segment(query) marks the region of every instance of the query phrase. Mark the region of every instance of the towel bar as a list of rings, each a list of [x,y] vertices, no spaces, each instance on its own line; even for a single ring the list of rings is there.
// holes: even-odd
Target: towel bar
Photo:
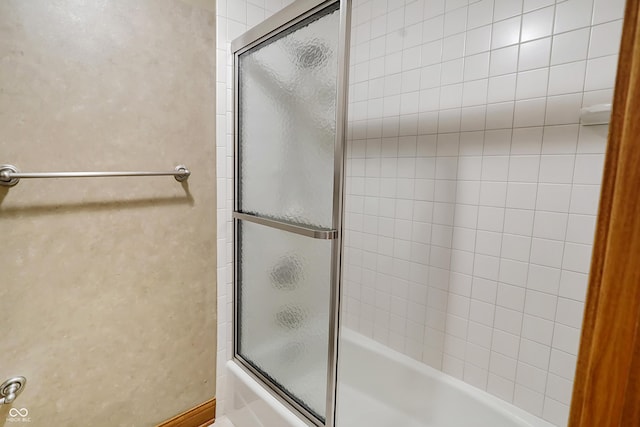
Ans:
[[[191,173],[185,165],[177,165],[173,171],[135,171],[113,172],[26,172],[20,172],[14,165],[6,164],[0,164],[0,185],[9,187],[14,186],[18,183],[20,179],[43,178],[73,178],[96,177],[121,177],[144,176],[173,176],[177,181],[182,182],[187,180]]]

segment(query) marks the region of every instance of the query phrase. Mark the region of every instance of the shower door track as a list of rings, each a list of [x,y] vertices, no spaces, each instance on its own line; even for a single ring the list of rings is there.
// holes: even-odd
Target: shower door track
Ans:
[[[308,423],[317,426],[334,427],[336,409],[339,327],[342,266],[342,245],[346,133],[351,7],[352,0],[297,0],[231,42],[231,51],[233,55],[234,155],[234,175],[233,182],[234,196],[233,231],[233,358],[246,371],[263,383],[274,397],[303,416]],[[239,212],[239,125],[238,121],[239,55],[294,26],[321,11],[338,4],[340,13],[336,97],[336,133],[334,149],[333,204],[332,214],[333,220],[332,229],[328,230],[302,227],[271,219]],[[326,410],[324,423],[306,408],[278,387],[238,353],[238,285],[237,281],[238,275],[238,220],[245,220],[311,237],[331,240],[331,279],[330,288]]]

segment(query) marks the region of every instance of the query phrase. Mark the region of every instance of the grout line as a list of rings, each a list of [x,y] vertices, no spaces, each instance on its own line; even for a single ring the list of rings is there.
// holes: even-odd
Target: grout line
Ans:
[[[539,192],[539,187],[540,183],[539,180],[542,161],[542,151],[544,143],[544,131],[547,124],[546,119],[548,100],[545,104],[544,120],[542,140],[540,146],[540,160],[538,166],[538,170],[536,190],[536,202],[534,206],[538,204],[537,203]],[[523,317],[519,336],[518,347],[517,363],[520,363],[520,351],[523,338],[524,320],[527,297],[527,290],[529,289],[528,274],[524,289],[525,294],[523,310],[522,309]],[[531,257],[534,239],[533,234],[533,227],[529,251],[529,264],[531,264]],[[552,30],[552,35],[555,27],[555,21],[557,8],[555,6],[554,8]],[[549,84],[550,66],[547,73],[547,94],[549,90]],[[533,226],[535,228],[535,221],[537,214],[537,212],[534,207]],[[543,396],[543,404],[540,410],[540,416],[542,416],[544,409],[544,393]],[[549,64],[551,61],[552,48],[549,51]],[[516,384],[518,384],[517,380],[518,366],[516,364]],[[547,378],[545,378],[545,391],[546,387]],[[514,401],[515,399],[515,388],[514,390]],[[525,387],[521,383],[520,386]]]
[[[473,256],[471,258],[470,286],[468,298],[466,297],[468,301],[468,307],[466,319],[466,327],[465,350],[462,373],[462,379],[464,379],[464,372],[465,374],[464,363],[466,362],[467,344],[469,341],[469,324],[471,321],[470,316],[473,297],[473,279],[475,276],[475,263],[476,253],[475,249],[477,244],[477,233],[479,218],[479,207],[480,203],[479,194],[478,199],[478,206],[471,205],[475,207],[475,219],[474,246]],[[480,173],[479,180],[481,189],[482,184],[482,180],[481,180],[484,163],[482,160],[483,156],[486,133],[486,128],[482,134],[482,146],[479,157],[480,162]],[[458,138],[458,163],[459,165],[460,145],[460,138]],[[484,389],[487,390],[489,366],[487,368],[487,376]],[[467,8],[467,21],[466,30],[468,30],[469,13],[471,12]],[[484,115],[485,129],[486,127],[487,113],[485,108]],[[458,210],[454,208],[453,226],[455,231],[455,211]],[[491,46],[493,35],[492,31],[489,42],[489,46]],[[451,271],[449,274],[449,284],[451,277]],[[490,351],[489,353],[489,365],[490,363]],[[465,40],[465,51],[466,49],[466,38]],[[495,9],[491,11],[493,15]],[[463,71],[464,69],[464,59],[463,61]],[[455,205],[458,206],[457,199]],[[491,347],[491,342],[489,344]]]
[[[553,344],[555,336],[558,312],[559,307],[558,302],[560,297],[559,294],[556,298],[556,308],[553,322],[554,322],[551,338],[551,343],[549,346],[549,357],[547,361],[547,366],[550,366],[552,350],[554,349],[554,344]],[[568,212],[565,225],[563,252],[560,264],[560,272],[562,273],[563,269],[564,259],[567,249],[566,239],[568,231],[570,216]],[[573,155],[574,163],[573,161],[572,180],[569,193],[569,200],[571,200],[573,191],[573,182],[575,174],[577,155],[577,148],[579,141],[579,134],[576,143],[575,153]],[[549,384],[547,379],[545,387],[543,406],[543,413],[546,405]],[[586,86],[586,66],[585,69],[585,75],[583,75],[583,99],[580,105],[584,105],[584,90]],[[589,31],[587,47],[591,48],[591,35],[592,31]],[[591,22],[593,22],[593,18],[595,11],[592,2],[592,18]]]

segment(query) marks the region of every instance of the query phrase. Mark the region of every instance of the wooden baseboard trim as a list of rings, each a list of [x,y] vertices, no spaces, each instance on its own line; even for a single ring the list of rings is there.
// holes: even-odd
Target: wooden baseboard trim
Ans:
[[[191,409],[179,414],[172,418],[157,425],[156,427],[207,427],[215,421],[216,403],[216,397],[202,403]]]

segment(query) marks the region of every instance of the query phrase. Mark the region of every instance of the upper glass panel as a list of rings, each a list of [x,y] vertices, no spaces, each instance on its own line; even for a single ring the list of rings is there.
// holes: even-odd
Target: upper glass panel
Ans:
[[[332,228],[334,153],[336,125],[336,97],[339,27],[339,10],[331,8],[298,24],[239,56],[238,119],[239,211],[291,222],[326,228]]]

